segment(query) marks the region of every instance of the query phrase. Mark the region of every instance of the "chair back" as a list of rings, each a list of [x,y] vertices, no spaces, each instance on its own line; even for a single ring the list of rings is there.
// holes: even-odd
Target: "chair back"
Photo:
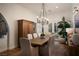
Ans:
[[[52,37],[49,37],[48,46],[49,48],[53,46],[54,44],[54,36],[50,36]]]
[[[37,33],[33,33],[33,37],[36,38],[38,37]]]
[[[72,40],[72,41],[74,45],[78,45],[79,47],[79,34],[74,34]]]
[[[22,54],[23,55],[31,56],[29,55],[31,55],[31,44],[30,40],[29,40],[26,38],[20,38],[20,43]]]
[[[27,34],[27,36],[28,40],[33,39],[33,38],[32,34]]]
[[[38,33],[39,38],[41,34],[42,33]]]

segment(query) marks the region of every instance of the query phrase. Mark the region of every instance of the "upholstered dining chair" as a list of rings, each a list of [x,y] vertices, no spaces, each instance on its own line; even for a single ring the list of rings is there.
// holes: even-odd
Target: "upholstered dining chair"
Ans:
[[[30,41],[30,39],[34,39],[33,38],[32,34],[27,34],[27,37]]]
[[[41,50],[40,55],[45,56],[51,56],[52,54],[52,49],[54,42],[54,37],[52,35],[50,38],[49,36],[49,39],[48,43],[40,48],[40,52]]]
[[[31,40],[29,40],[26,38],[20,38],[20,42],[21,50],[21,55],[24,56],[37,56],[38,54],[38,47],[32,47],[31,44]]]
[[[33,33],[33,38],[37,38],[38,37],[37,33]]]
[[[38,35],[39,38],[41,34],[41,33],[37,33]]]
[[[79,46],[79,34],[77,33],[75,34],[73,34],[72,39],[72,41],[73,45],[78,46]]]

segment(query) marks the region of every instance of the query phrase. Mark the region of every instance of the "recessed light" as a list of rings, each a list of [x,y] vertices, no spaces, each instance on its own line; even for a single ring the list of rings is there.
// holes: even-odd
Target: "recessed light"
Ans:
[[[55,7],[58,8],[58,6]]]

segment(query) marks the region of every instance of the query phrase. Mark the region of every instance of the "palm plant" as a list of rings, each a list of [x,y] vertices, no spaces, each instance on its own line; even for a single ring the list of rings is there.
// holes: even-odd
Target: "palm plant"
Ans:
[[[62,21],[58,22],[58,28],[62,29],[61,30],[61,31],[57,33],[63,37],[65,37],[67,35],[66,30],[66,28],[70,28],[71,27],[69,23],[65,21],[65,16],[64,18],[63,16]]]

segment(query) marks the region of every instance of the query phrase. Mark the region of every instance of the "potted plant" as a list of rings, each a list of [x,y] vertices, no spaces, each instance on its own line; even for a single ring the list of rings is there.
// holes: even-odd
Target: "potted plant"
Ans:
[[[62,29],[61,30],[61,31],[57,33],[62,36],[64,39],[67,35],[66,28],[70,28],[71,27],[69,23],[66,21],[65,20],[65,16],[64,18],[63,16],[62,21],[58,22],[58,28]]]

